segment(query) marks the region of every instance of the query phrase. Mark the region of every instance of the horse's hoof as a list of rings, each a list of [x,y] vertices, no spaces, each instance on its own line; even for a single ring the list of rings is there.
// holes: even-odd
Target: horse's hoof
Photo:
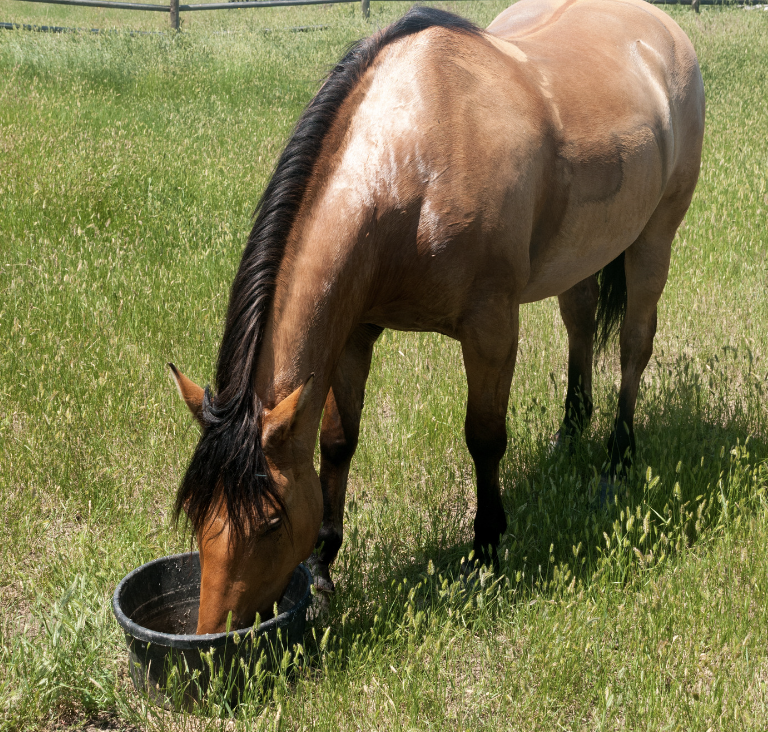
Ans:
[[[474,562],[464,561],[460,567],[460,571],[459,580],[464,590],[471,593],[473,591],[479,586],[479,579],[480,565]]]
[[[550,439],[549,444],[549,452],[554,453],[561,449],[566,444],[566,440],[562,432],[562,430],[558,430]]]
[[[574,438],[563,431],[563,429],[559,429],[550,439],[549,448],[549,453],[553,455],[561,450],[565,450],[567,455],[571,456],[575,453]]]
[[[335,590],[335,586],[330,576],[330,572],[328,564],[321,561],[317,555],[313,553],[306,561],[305,564],[310,571],[313,578],[313,582],[317,590],[328,593],[333,593]]]
[[[482,592],[489,582],[493,582],[494,578],[499,576],[499,570],[496,561],[484,562],[475,558],[467,560],[463,560],[460,566],[460,573],[459,580],[463,586],[464,591],[471,595],[477,592]]]
[[[474,574],[476,574],[480,566],[479,561],[473,558],[469,559],[462,558],[460,566],[460,577],[465,580]]]
[[[479,577],[490,572],[495,573],[499,573],[499,562],[498,557],[495,550],[491,559],[483,555],[478,556],[474,551],[467,560],[463,558],[460,567],[460,576],[463,582],[469,585],[476,583]]]
[[[333,594],[335,591],[335,584],[328,578],[319,575],[314,577],[314,585],[318,593],[329,595]]]
[[[312,574],[314,587],[314,595],[310,606],[307,611],[307,619],[312,620],[325,619],[329,613],[331,601],[331,597],[335,591],[335,586],[331,578],[328,566],[324,563],[320,561],[316,554],[312,554],[309,558],[306,563]]]
[[[307,619],[311,621],[322,620],[326,619],[329,614],[331,601],[331,597],[335,591],[335,586],[330,577],[329,569],[326,565],[319,561],[316,555],[312,555],[307,562],[309,568],[313,577],[314,591],[312,601],[307,611]]]
[[[616,499],[617,486],[614,478],[608,474],[602,473],[597,488],[597,501],[600,508],[604,510],[610,506],[615,505]]]
[[[331,592],[320,590],[315,584],[315,590],[314,595],[306,613],[307,620],[312,621],[323,621],[327,619],[330,613],[331,597]]]

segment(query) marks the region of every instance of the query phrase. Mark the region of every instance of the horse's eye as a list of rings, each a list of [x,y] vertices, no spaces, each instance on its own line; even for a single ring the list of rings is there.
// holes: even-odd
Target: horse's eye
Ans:
[[[270,534],[277,530],[281,527],[283,521],[281,516],[278,516],[271,519],[267,522],[265,530],[264,535]]]

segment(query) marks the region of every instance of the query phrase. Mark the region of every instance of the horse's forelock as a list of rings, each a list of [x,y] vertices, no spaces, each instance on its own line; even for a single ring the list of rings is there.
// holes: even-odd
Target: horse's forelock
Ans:
[[[175,510],[177,519],[184,510],[195,533],[203,528],[221,504],[226,508],[232,537],[241,539],[266,520],[270,508],[285,516],[284,505],[280,495],[276,492],[261,445],[261,425],[262,407],[258,401],[249,403],[247,399],[232,400],[222,406],[216,405],[216,398],[211,399],[208,390],[208,400],[204,410],[205,427],[193,455],[177,495]]]

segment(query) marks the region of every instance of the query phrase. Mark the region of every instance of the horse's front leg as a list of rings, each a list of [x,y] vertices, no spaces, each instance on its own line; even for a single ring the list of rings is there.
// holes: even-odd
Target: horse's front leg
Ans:
[[[499,465],[507,446],[506,418],[511,382],[514,371],[518,342],[519,320],[518,306],[514,304],[508,307],[494,308],[475,319],[475,327],[467,331],[461,342],[468,385],[468,400],[465,427],[466,443],[475,464],[477,484],[477,510],[474,525],[475,533],[474,544],[475,556],[483,562],[498,564],[496,550],[501,536],[506,531],[507,523],[500,495]]]
[[[370,367],[373,346],[383,329],[373,325],[361,325],[355,330],[342,355],[333,379],[325,404],[320,436],[321,461],[320,474],[324,505],[322,526],[319,534],[315,553],[310,560],[317,590],[328,593],[335,589],[330,576],[330,568],[341,546],[343,538],[343,521],[346,489],[351,461],[357,446],[365,386]]]

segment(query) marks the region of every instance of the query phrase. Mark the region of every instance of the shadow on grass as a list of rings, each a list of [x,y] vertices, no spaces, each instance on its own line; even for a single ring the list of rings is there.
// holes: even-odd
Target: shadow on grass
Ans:
[[[502,467],[503,499],[509,527],[499,546],[500,572],[505,585],[521,599],[538,592],[553,598],[569,588],[588,587],[604,575],[614,582],[627,582],[636,572],[649,570],[717,525],[731,505],[746,501],[753,490],[759,466],[768,458],[762,401],[765,379],[755,374],[750,351],[726,348],[701,365],[680,357],[669,363],[657,359],[649,370],[650,377],[639,400],[635,430],[638,449],[635,464],[618,487],[612,505],[601,506],[596,496],[600,472],[607,459],[605,444],[610,428],[608,419],[598,420],[569,449],[552,450],[546,434],[511,457],[519,424],[509,424],[510,445]],[[426,612],[437,603],[435,587],[458,580],[462,558],[470,556],[471,542],[429,540],[414,548],[409,558],[393,560],[386,568],[386,582],[381,582],[381,567],[368,567],[366,543],[371,537],[352,532],[346,539],[344,578],[331,602],[329,614],[309,630],[319,639],[327,627],[343,626],[343,638],[362,637],[373,632],[383,616],[394,617],[405,608],[407,596]],[[307,644],[319,653],[319,642]]]
[[[351,658],[385,656],[387,645],[410,634],[417,639],[442,618],[460,615],[465,625],[479,627],[493,622],[494,612],[513,612],[518,604],[538,597],[550,601],[569,601],[603,581],[631,585],[634,578],[662,566],[666,560],[704,536],[712,536],[734,507],[747,507],[756,486],[764,483],[768,446],[762,428],[762,381],[741,368],[734,379],[733,367],[744,363],[727,352],[723,368],[713,359],[701,369],[682,358],[666,366],[658,362],[639,406],[636,430],[638,453],[633,468],[618,487],[613,505],[601,506],[596,497],[599,475],[607,456],[604,445],[610,426],[607,420],[599,420],[568,449],[551,450],[546,434],[502,464],[503,498],[509,527],[499,547],[500,571],[496,575],[479,569],[468,581],[461,573],[461,560],[469,555],[472,543],[431,538],[414,547],[410,556],[371,560],[369,535],[354,529],[347,535],[341,581],[325,615],[309,623],[299,663],[282,664],[282,674],[264,677],[262,690],[248,702],[250,711],[270,702],[276,686],[292,686],[297,679],[323,675],[330,664],[336,672],[347,672]],[[512,423],[510,447],[519,424]]]

